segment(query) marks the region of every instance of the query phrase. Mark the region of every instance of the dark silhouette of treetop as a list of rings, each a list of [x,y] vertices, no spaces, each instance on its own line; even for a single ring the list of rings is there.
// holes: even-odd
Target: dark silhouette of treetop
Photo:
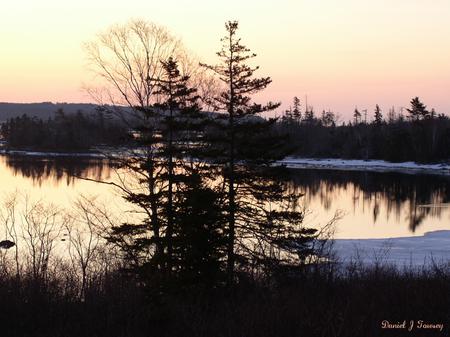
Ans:
[[[252,77],[255,71],[259,69],[259,66],[251,67],[244,62],[257,56],[248,49],[248,48],[241,44],[241,39],[236,37],[236,33],[238,28],[238,21],[230,21],[225,24],[227,35],[222,38],[223,45],[221,50],[216,53],[221,61],[219,65],[209,66],[211,65],[201,64],[216,73],[221,81],[227,86],[227,90],[222,92],[220,96],[216,97],[217,109],[228,111],[232,115],[257,114],[267,111],[273,110],[280,105],[270,103],[263,106],[255,103],[251,104],[251,100],[248,95],[256,93],[266,88],[272,81],[270,77],[254,78]]]
[[[354,118],[354,123],[355,125],[361,123],[361,115],[360,111],[356,108],[355,108],[353,116]]]
[[[302,118],[301,108],[301,104],[300,100],[296,95],[293,99],[293,108],[292,113],[294,120],[298,123],[300,123]]]
[[[374,115],[374,123],[377,125],[381,125],[383,121],[383,117],[382,114],[381,109],[377,103],[375,108]]]
[[[427,119],[431,117],[431,113],[427,110],[426,105],[425,105],[420,101],[419,97],[415,97],[410,101],[411,107],[406,111],[408,111],[410,119],[414,121],[422,120]]]

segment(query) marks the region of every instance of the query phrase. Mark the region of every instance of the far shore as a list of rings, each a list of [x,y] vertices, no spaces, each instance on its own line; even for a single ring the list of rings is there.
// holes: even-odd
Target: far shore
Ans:
[[[328,169],[350,171],[361,171],[384,172],[395,172],[411,174],[425,174],[450,175],[450,163],[427,163],[405,162],[390,162],[382,160],[341,159],[335,158],[306,158],[288,157],[278,162],[281,164],[285,165],[289,168],[296,169]]]

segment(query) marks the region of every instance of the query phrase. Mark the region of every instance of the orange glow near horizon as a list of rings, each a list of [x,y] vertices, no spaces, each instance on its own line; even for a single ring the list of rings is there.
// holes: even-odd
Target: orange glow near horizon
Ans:
[[[67,3],[54,0],[18,0],[4,5],[0,13],[0,41],[2,48],[0,67],[0,101],[7,102],[89,102],[93,100],[82,90],[83,83],[89,83],[92,77],[86,66],[86,58],[82,47],[83,43],[92,40],[97,33],[116,23],[123,23],[132,18],[142,18],[165,26],[182,39],[186,46],[207,63],[216,63],[215,52],[219,49],[225,20],[236,19],[240,21],[240,33],[243,43],[259,55],[255,62],[262,67],[258,74],[272,77],[274,83],[257,99],[283,102],[283,109],[289,106],[292,97],[298,95],[302,100],[308,94],[308,104],[314,106],[316,113],[327,108],[339,113],[343,120],[348,120],[355,106],[371,112],[378,102],[386,114],[388,107],[407,106],[412,97],[419,96],[429,107],[448,114],[450,110],[450,21],[450,2],[446,0],[395,0],[364,1],[358,0],[278,0],[220,1],[213,4],[205,0],[169,0],[165,2],[142,0],[117,1],[97,0],[83,0]]]

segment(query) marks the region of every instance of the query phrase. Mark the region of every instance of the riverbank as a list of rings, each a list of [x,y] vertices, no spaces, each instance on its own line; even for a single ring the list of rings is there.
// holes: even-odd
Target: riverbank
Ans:
[[[0,155],[22,156],[39,157],[83,157],[98,158],[100,159],[105,157],[104,155],[98,152],[66,152],[38,151],[16,150],[0,150]]]
[[[410,162],[389,162],[381,160],[357,160],[353,159],[315,158],[304,158],[288,157],[276,163],[286,165],[286,167],[294,169],[327,169],[349,171],[395,172],[411,174],[423,173],[427,174],[450,175],[450,163],[438,163],[430,164]],[[116,150],[106,149],[88,151],[82,152],[66,152],[44,151],[18,150],[0,149],[0,155],[11,155],[37,157],[85,157],[102,159],[109,156],[113,157],[127,151],[125,148]]]
[[[450,163],[443,163],[427,164],[411,162],[401,162],[397,163],[380,160],[365,160],[343,159],[336,159],[302,158],[288,157],[278,162],[281,164],[285,164],[288,168],[301,169],[325,169],[361,171],[390,172],[397,172],[414,174],[418,173],[450,175]]]

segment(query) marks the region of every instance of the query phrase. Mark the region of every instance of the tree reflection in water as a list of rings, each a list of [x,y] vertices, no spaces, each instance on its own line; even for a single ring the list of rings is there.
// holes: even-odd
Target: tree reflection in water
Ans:
[[[106,180],[110,178],[111,170],[113,166],[111,162],[105,159],[101,159],[85,157],[54,157],[50,158],[38,157],[16,156],[5,156],[5,166],[10,169],[14,175],[19,175],[31,179],[34,185],[41,186],[43,183],[57,185],[63,182],[68,186],[76,183],[77,177],[90,178],[100,180]]]
[[[413,233],[428,216],[440,218],[445,207],[434,207],[432,206],[450,202],[450,177],[446,176],[417,174],[409,174],[388,172],[365,172],[328,170],[291,169],[291,179],[288,183],[292,192],[300,192],[304,194],[305,202],[318,197],[324,209],[329,210],[335,201],[340,191],[347,191],[353,195],[353,209],[360,207],[361,199],[364,212],[372,211],[373,221],[376,222],[379,215],[381,205],[385,206],[388,214],[394,214],[399,221],[403,210],[407,210],[407,219],[402,219],[409,224],[409,230]],[[423,207],[423,205],[431,205],[431,207]]]
[[[435,206],[450,202],[450,177],[446,176],[417,174],[391,173],[304,169],[291,169],[288,182],[288,192],[301,193],[305,195],[297,201],[296,206],[311,205],[316,212],[318,207],[326,211],[332,211],[339,202],[339,196],[346,193],[351,196],[353,210],[345,209],[357,213],[364,213],[371,214],[374,224],[384,209],[388,217],[394,216],[397,223],[407,223],[410,232],[414,232],[428,217],[435,217],[439,219],[448,208]],[[114,168],[112,163],[107,160],[75,157],[61,157],[51,158],[16,156],[3,156],[4,165],[10,170],[12,175],[19,175],[31,179],[34,186],[41,186],[47,184],[57,186],[62,183],[68,185],[76,185],[78,177],[82,177],[100,180],[110,180]]]

